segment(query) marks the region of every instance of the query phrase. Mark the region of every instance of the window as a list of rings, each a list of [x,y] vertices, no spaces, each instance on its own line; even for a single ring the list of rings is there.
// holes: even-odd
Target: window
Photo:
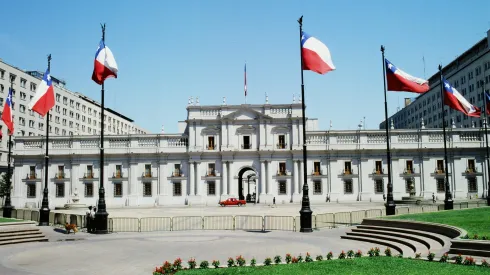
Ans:
[[[180,164],[175,164],[174,167],[174,174],[172,174],[176,177],[180,177],[181,175],[180,168]]]
[[[383,174],[382,163],[382,161],[375,161],[375,173],[378,174]]]
[[[416,192],[415,191],[415,186],[413,180],[414,179],[406,179],[405,184],[405,189],[406,193]]]
[[[63,104],[66,105],[68,104],[68,98],[67,97],[63,97]]]
[[[86,183],[85,186],[85,197],[93,197],[93,183]]]
[[[410,174],[414,173],[413,166],[413,161],[411,160],[407,160],[406,163],[406,173]]]
[[[351,179],[346,179],[344,182],[344,194],[352,194],[353,192],[353,183]]]
[[[122,183],[114,183],[114,197],[122,197]]]
[[[4,70],[0,70],[0,79],[4,79],[5,73],[5,71]]]
[[[471,193],[476,193],[478,192],[477,183],[476,177],[470,177],[472,178],[468,178],[468,192]]]
[[[215,182],[213,181],[208,181],[207,184],[208,182],[208,187],[207,194],[210,195],[216,195],[216,189]]]
[[[35,166],[30,166],[29,175],[29,179],[36,179],[36,173]]]
[[[63,110],[63,115],[67,115],[67,110],[68,109],[64,108],[63,108],[62,112]]]
[[[145,172],[144,177],[152,177],[151,168],[151,164],[145,164]]]
[[[73,107],[74,105],[74,100],[70,100],[70,107]]]
[[[313,175],[322,175],[320,167],[320,162],[314,162],[314,166]]]
[[[281,149],[285,149],[287,145],[285,141],[285,135],[279,135],[278,139],[278,143],[277,148]]]
[[[122,165],[116,165],[116,171],[114,176],[116,177],[114,178],[121,178],[122,176]]]
[[[209,163],[208,166],[208,176],[216,176],[215,167],[215,163]]]
[[[321,181],[314,181],[314,187],[313,194],[320,195],[322,194],[322,185]]]
[[[208,144],[207,149],[210,150],[214,150],[215,145],[214,136],[208,136]]]
[[[57,183],[56,186],[56,197],[60,198],[65,196],[65,184],[63,183]]]
[[[281,195],[285,195],[287,193],[286,186],[286,181],[279,181],[278,184],[278,189],[279,187],[278,194]]]
[[[36,184],[34,183],[32,184],[27,184],[27,197],[30,198],[35,198],[36,196]]]
[[[59,102],[60,102],[60,100],[61,96],[58,94],[56,94],[56,101]]]
[[[346,161],[345,163],[344,161],[344,174],[352,174],[351,163],[350,161]]]
[[[468,160],[467,173],[471,173],[476,172],[475,165],[475,161],[474,159],[470,159]]]
[[[78,111],[80,107],[80,103],[76,103],[76,108]],[[77,118],[78,120],[78,115]]]
[[[444,193],[445,191],[445,179],[437,179],[437,192],[440,193]]]
[[[62,166],[58,166],[58,172],[56,176],[57,178],[61,179],[65,178],[64,167],[65,166],[60,165]]]
[[[444,173],[444,160],[437,160],[437,165],[436,172],[439,173]]]
[[[92,178],[94,177],[93,170],[93,165],[87,165],[87,171],[85,175],[86,178]]]
[[[22,100],[26,100],[26,93],[24,92],[20,92],[20,99]]]
[[[181,182],[174,182],[173,187],[173,196],[181,196],[182,194]]]
[[[279,168],[278,175],[286,175],[286,163],[284,162],[280,162],[279,164]]]
[[[250,136],[243,136],[243,143],[242,145],[243,149],[251,149],[250,138]]]
[[[376,179],[375,182],[375,193],[384,193],[384,187],[383,180],[381,179]]]
[[[147,182],[143,183],[143,196],[147,197],[151,197],[152,195],[152,183],[150,182]]]

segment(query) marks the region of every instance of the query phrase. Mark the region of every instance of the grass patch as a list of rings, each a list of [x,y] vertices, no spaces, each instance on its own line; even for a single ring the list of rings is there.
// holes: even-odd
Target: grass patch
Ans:
[[[467,231],[469,236],[471,237],[476,234],[481,237],[482,236],[490,237],[490,207],[483,207],[481,208],[476,208],[460,210],[446,211],[426,213],[416,214],[409,214],[397,216],[391,216],[385,218],[392,219],[409,220],[445,224],[455,226],[463,229]]]
[[[476,266],[467,266],[443,263],[388,257],[366,257],[362,258],[307,263],[271,266],[251,267],[240,267],[213,269],[195,270],[189,270],[178,272],[186,275],[219,274],[223,275],[248,274],[278,275],[289,274],[306,274],[310,275],[315,274],[376,274],[380,275],[407,274],[417,274],[424,275],[429,274],[434,275],[459,274],[457,275],[471,274],[475,275],[480,274],[489,274],[489,269],[484,267]]]
[[[22,220],[7,218],[0,217],[0,223],[13,222],[21,222],[24,220]]]

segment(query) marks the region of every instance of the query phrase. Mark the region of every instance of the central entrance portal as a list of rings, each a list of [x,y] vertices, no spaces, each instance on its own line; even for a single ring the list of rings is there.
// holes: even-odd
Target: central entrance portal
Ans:
[[[238,195],[240,200],[245,200],[249,203],[256,202],[256,195],[258,190],[256,173],[254,169],[250,167],[245,167],[239,172],[238,177]]]

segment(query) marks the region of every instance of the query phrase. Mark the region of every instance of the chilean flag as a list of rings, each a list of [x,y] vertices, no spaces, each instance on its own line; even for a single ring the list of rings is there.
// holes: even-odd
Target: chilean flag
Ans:
[[[54,90],[50,73],[49,69],[47,69],[41,81],[36,90],[34,98],[30,102],[28,107],[39,114],[44,117],[48,111],[54,107],[55,101]]]
[[[6,99],[6,103],[1,117],[2,120],[6,125],[9,131],[9,135],[13,135],[12,134],[14,131],[14,124],[12,116],[12,89],[9,89],[9,91],[8,95]]]
[[[486,111],[487,115],[490,115],[490,94],[486,92],[485,91],[485,95]]]
[[[304,32],[302,32],[301,40],[303,64],[303,70],[310,70],[316,72],[320,74],[324,74],[330,71],[335,70],[335,67],[332,61],[330,52],[327,46],[317,39],[308,35]]]
[[[418,93],[426,93],[429,89],[428,81],[420,78],[415,77],[406,73],[400,69],[396,67],[389,61],[385,58],[386,68],[386,77],[389,91],[402,91]]]
[[[117,64],[111,51],[105,44],[102,39],[99,44],[98,48],[96,52],[94,64],[94,69],[93,73],[92,78],[97,84],[102,85],[105,79],[112,77],[117,78],[117,74],[118,70]]]
[[[467,101],[455,88],[451,86],[447,80],[443,78],[444,96],[444,104],[449,106],[451,108],[460,111],[468,116],[475,117],[480,117],[481,113],[480,108],[476,107]]]

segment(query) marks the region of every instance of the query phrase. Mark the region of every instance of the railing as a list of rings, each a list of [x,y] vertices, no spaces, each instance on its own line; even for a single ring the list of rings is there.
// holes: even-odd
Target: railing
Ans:
[[[119,171],[115,173],[114,172],[112,178],[123,178],[123,173],[120,171]]]
[[[56,179],[64,179],[65,177],[65,173],[63,172],[58,172],[60,173],[56,173],[55,176]]]
[[[26,179],[37,179],[37,174],[33,172],[29,172],[31,173],[27,174]]]
[[[323,175],[323,172],[321,168],[320,170],[314,171],[311,172],[311,174],[316,176],[321,175]]]
[[[414,168],[410,168],[412,169],[404,169],[403,175],[404,174],[415,174],[416,173]]]
[[[129,217],[120,217],[110,218],[108,222],[108,228],[110,232],[142,232],[165,231],[210,230],[236,230],[259,231],[275,230],[292,231],[299,231],[300,227],[300,216],[276,216],[244,215],[224,215],[222,216],[186,216],[164,217],[145,217],[141,218]],[[385,209],[370,209],[349,212],[327,213],[312,215],[312,226],[314,229],[343,227],[357,225],[362,223],[363,219],[387,216]],[[86,228],[86,215],[69,214],[50,212],[49,219],[49,224],[58,227],[64,227],[65,223],[76,224],[81,230]],[[420,213],[435,212],[444,210],[444,205],[422,205],[424,206],[404,207],[396,207],[396,214],[413,214]],[[14,218],[39,222],[39,211],[28,209],[12,209],[12,218]],[[462,209],[480,207],[486,206],[486,201],[482,200],[480,201],[454,203],[454,209]]]
[[[174,171],[172,174],[173,177],[181,177],[184,175],[179,171]]]
[[[94,173],[92,172],[88,172],[90,173],[85,173],[84,176],[85,179],[93,179],[94,177]]]
[[[277,170],[277,176],[286,176],[287,175],[287,171],[283,171],[279,170],[278,172]]]
[[[278,143],[277,145],[277,149],[286,149],[287,145],[287,143]]]
[[[216,170],[212,169],[214,170],[208,170],[207,174],[206,175],[206,176],[211,177],[215,177],[216,175]]]
[[[377,175],[381,174],[384,174],[384,169],[378,170],[380,169],[374,169],[372,174],[379,174]]]
[[[476,167],[469,167],[471,168],[466,168],[465,173],[469,174],[473,173],[477,173],[478,171]]]
[[[445,173],[444,169],[436,169],[434,172],[434,174],[444,174]]]
[[[241,147],[243,149],[251,149],[252,148],[252,144],[242,144]]]
[[[152,178],[153,177],[153,173],[151,172],[143,172],[142,175],[143,178]]]
[[[214,150],[215,149],[215,145],[208,145],[206,146],[207,150]]]

